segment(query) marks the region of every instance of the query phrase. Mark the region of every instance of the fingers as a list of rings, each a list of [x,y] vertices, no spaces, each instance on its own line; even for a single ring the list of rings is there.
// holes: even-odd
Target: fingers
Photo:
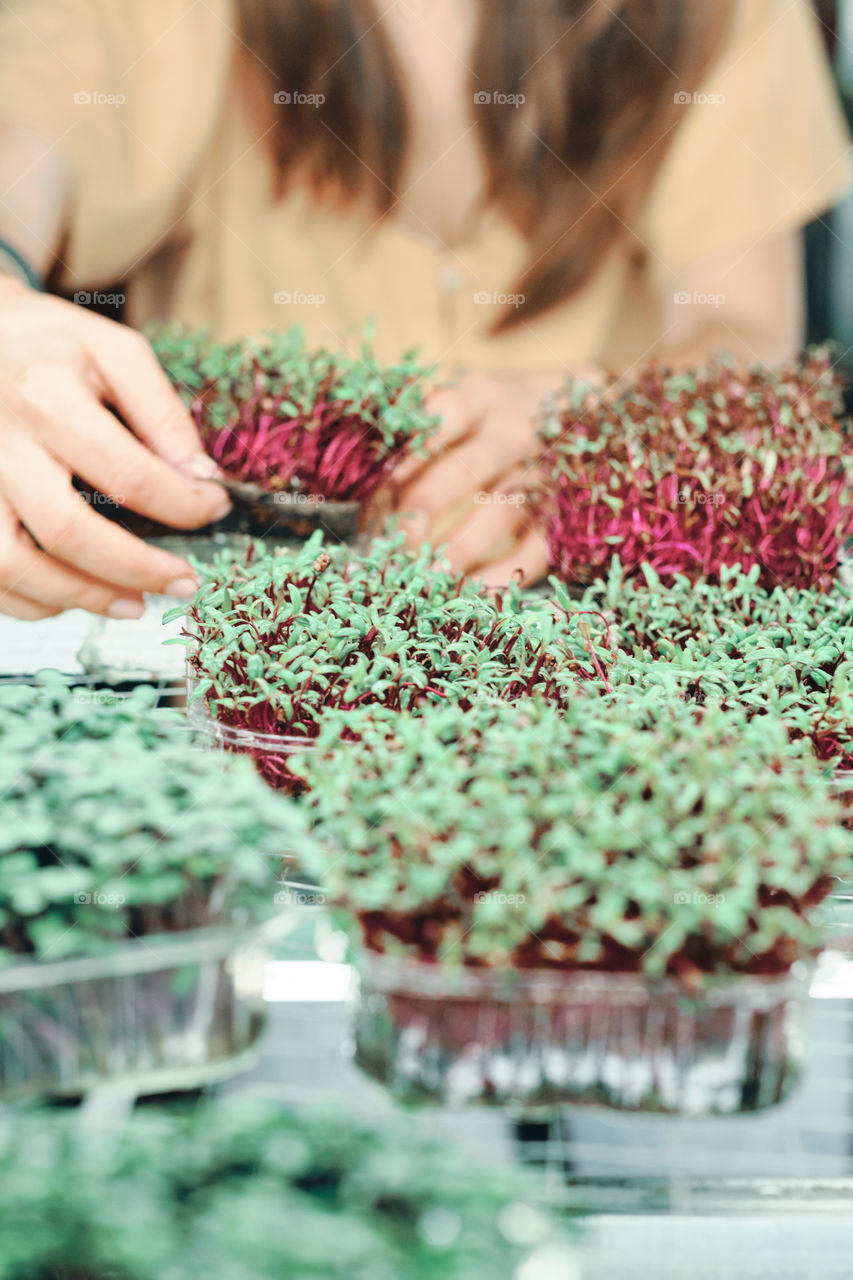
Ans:
[[[549,566],[546,546],[543,536],[535,530],[530,530],[521,539],[513,551],[502,559],[485,567],[475,575],[486,587],[495,588],[505,586],[514,578],[524,584],[531,584],[543,579]]]
[[[73,489],[67,471],[30,436],[22,433],[8,438],[0,459],[0,486],[9,504],[42,550],[88,576],[136,593],[148,591],[188,598],[195,587],[194,573],[186,561],[160,549],[148,546],[115,524],[94,513]]]
[[[430,398],[429,407],[442,411],[443,426],[431,449],[432,459],[408,469],[409,481],[400,489],[400,478],[408,474],[403,471],[395,475],[398,491],[397,507],[413,513],[406,527],[410,543],[419,544],[426,535],[435,516],[469,495],[488,490],[495,478],[514,468],[519,459],[530,453],[533,446],[533,411],[544,389],[555,383],[555,376],[534,378],[522,386],[493,377],[478,375],[466,378],[459,390],[438,392]]]
[[[95,399],[91,391],[70,372],[59,370],[48,385],[40,379],[36,395],[30,390],[29,414],[37,422],[39,437],[55,457],[65,463],[70,470],[122,505],[158,521],[180,528],[193,528],[223,517],[230,508],[230,501],[220,486],[190,480],[139,442],[116,418]]]
[[[120,593],[110,584],[77,572],[69,566],[63,565],[40,550],[20,526],[15,514],[7,504],[1,503],[0,511],[0,590],[8,594],[24,594],[31,603],[45,608],[51,613],[70,608],[78,608],[116,618],[140,617],[145,609],[141,595],[129,592]]]
[[[200,479],[209,478],[219,473],[215,464],[206,453],[192,418],[159,363],[149,343],[136,331],[107,321],[98,327],[97,339],[92,345],[92,354],[109,396],[136,436],[147,444],[152,451],[167,462]]]
[[[412,513],[404,525],[409,541],[418,546],[427,533],[434,517],[471,494],[478,494],[486,488],[492,479],[493,464],[488,451],[488,442],[476,436],[434,462],[398,497],[398,507],[402,513]]]
[[[461,442],[478,425],[478,419],[473,416],[469,397],[464,390],[447,388],[434,392],[425,401],[426,412],[441,417],[441,425],[428,441],[429,457],[421,458],[412,456],[404,460],[394,471],[392,479],[395,487],[403,487],[427,467],[446,450]]]
[[[0,613],[22,620],[35,621],[56,615],[60,610],[41,605],[13,592],[0,590]]]
[[[528,522],[525,493],[502,486],[500,491],[479,494],[481,499],[471,516],[456,529],[446,544],[446,555],[457,572],[471,573],[485,564],[511,552],[519,534]]]

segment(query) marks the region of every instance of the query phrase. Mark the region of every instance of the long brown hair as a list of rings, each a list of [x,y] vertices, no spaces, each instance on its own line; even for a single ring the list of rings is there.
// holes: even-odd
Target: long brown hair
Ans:
[[[512,291],[526,301],[498,317],[496,333],[541,313],[580,290],[615,240],[628,229],[646,195],[684,111],[684,95],[692,96],[723,40],[731,15],[731,0],[481,0],[471,97],[485,161],[488,201],[498,206],[524,235],[531,249],[528,264]],[[239,0],[243,41],[269,73],[266,89],[299,90],[288,110],[277,113],[271,137],[280,190],[296,174],[304,174],[321,196],[349,200],[367,195],[381,214],[393,209],[407,153],[409,123],[405,89],[374,0]],[[524,102],[502,111],[476,99],[483,87]],[[311,94],[323,95],[322,110],[312,104]]]

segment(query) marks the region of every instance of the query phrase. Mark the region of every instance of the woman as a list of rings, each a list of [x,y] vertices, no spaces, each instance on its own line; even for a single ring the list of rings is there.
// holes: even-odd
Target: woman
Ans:
[[[13,0],[0,10],[0,596],[5,612],[35,619],[74,605],[117,616],[138,614],[143,590],[189,593],[192,573],[179,558],[144,545],[78,500],[69,480],[74,473],[138,512],[187,528],[217,517],[226,503],[188,418],[135,330],[34,290],[44,278],[66,293],[101,291],[105,306],[123,295],[131,326],[166,318],[210,328],[225,338],[299,322],[312,343],[354,345],[368,316],[375,317],[378,351],[389,360],[410,344],[440,366],[445,383],[432,402],[444,420],[434,458],[405,472],[398,497],[414,540],[448,538],[453,563],[493,583],[542,571],[544,553],[519,504],[505,502],[534,448],[533,413],[543,394],[598,367],[620,374],[654,353],[672,362],[701,360],[723,345],[745,358],[772,361],[791,355],[802,340],[800,228],[845,191],[847,139],[807,0],[315,0]]]

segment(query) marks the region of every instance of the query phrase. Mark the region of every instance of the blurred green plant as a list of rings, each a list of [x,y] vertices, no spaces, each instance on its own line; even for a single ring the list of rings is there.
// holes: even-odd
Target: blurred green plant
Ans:
[[[276,914],[275,895],[286,852],[302,849],[308,838],[299,813],[260,782],[248,762],[232,761],[226,770],[222,755],[194,749],[180,713],[154,709],[152,692],[141,688],[125,700],[116,700],[47,674],[39,685],[6,685],[0,693],[0,965],[28,956],[54,960],[73,955],[103,953],[128,938],[227,923],[252,923]]]
[[[371,1127],[340,1112],[298,1114],[269,1102],[243,1101],[201,1107],[188,1114],[148,1111],[132,1118],[122,1130],[81,1125],[78,1117],[41,1112],[22,1115],[6,1109],[0,1117],[0,1280],[118,1280],[185,1280],[188,1276],[207,1275],[237,1280],[507,1280],[542,1274],[530,1264],[549,1260],[552,1274],[568,1280],[575,1274],[567,1230],[542,1202],[542,1191],[518,1171],[487,1168],[467,1159],[456,1147],[427,1140],[412,1121]]]

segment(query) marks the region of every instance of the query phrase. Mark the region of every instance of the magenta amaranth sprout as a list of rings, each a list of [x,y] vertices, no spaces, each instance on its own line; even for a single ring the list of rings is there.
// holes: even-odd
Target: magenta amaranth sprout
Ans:
[[[645,561],[666,581],[680,573],[695,578],[718,579],[721,565],[740,563],[747,570],[758,564],[762,583],[771,588],[778,583],[828,588],[836,574],[843,545],[853,536],[853,449],[838,420],[841,407],[839,384],[825,350],[812,350],[800,360],[772,372],[760,366],[742,373],[723,357],[703,370],[673,374],[653,365],[647,368],[628,391],[600,400],[578,383],[562,406],[545,420],[541,429],[546,480],[539,501],[545,517],[551,566],[565,581],[592,581],[618,552],[624,571],[635,574]]]
[[[300,329],[241,342],[217,344],[199,334],[166,334],[154,338],[154,347],[164,367],[189,407],[209,453],[228,477],[271,491],[287,489],[332,501],[368,501],[407,451],[419,451],[438,422],[424,407],[424,382],[430,371],[421,367],[410,351],[395,365],[381,366],[366,341],[357,355],[307,349]]]

